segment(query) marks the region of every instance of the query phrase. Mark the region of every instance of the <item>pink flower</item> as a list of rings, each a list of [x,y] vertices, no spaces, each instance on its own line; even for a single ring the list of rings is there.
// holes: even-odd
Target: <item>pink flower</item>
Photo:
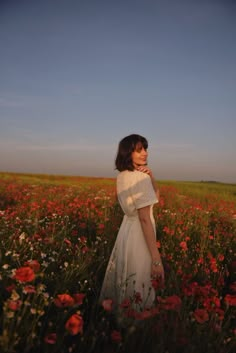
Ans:
[[[185,241],[181,241],[183,242],[180,242],[180,246],[183,251],[187,251],[188,250],[187,243]]]
[[[21,306],[22,305],[22,301],[20,300],[15,300],[17,301],[12,300],[8,300],[8,308],[13,311],[17,311]]]
[[[30,267],[33,271],[37,273],[37,271],[38,273],[40,269],[40,265],[38,261],[36,260],[30,260],[26,262],[25,261],[25,265]]]
[[[23,290],[25,294],[26,293],[36,293],[36,291],[35,287],[31,285],[26,285],[28,286],[25,286]]]
[[[109,311],[108,312],[112,310],[112,308],[113,300],[111,299],[105,299],[104,301],[103,299],[102,305],[105,311]]]
[[[127,298],[125,299],[124,299],[120,305],[121,308],[125,308],[126,309],[130,307],[131,303],[129,299]]]
[[[57,337],[56,333],[51,333],[49,334],[44,338],[44,342],[50,344],[55,344],[56,342]]]

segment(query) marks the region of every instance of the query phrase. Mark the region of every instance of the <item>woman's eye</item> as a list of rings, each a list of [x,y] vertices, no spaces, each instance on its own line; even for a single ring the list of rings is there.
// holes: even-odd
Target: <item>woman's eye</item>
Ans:
[[[140,147],[136,147],[135,150],[137,153],[141,153],[143,149],[146,153],[147,152],[147,148],[142,147],[144,146],[138,146]]]
[[[142,150],[142,148],[138,148],[137,147],[136,152],[140,153]]]

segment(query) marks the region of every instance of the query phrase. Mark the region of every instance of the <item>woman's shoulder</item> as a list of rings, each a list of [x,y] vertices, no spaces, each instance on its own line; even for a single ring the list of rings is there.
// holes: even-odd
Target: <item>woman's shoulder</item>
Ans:
[[[120,181],[125,179],[129,180],[127,179],[132,178],[133,172],[128,170],[124,170],[124,171],[119,172],[117,176],[117,181]]]
[[[141,172],[137,170],[132,171],[126,170],[125,171],[119,172],[119,174],[117,176],[117,181],[122,181],[126,180],[128,181],[130,180],[135,181],[139,181],[150,177],[145,173]]]

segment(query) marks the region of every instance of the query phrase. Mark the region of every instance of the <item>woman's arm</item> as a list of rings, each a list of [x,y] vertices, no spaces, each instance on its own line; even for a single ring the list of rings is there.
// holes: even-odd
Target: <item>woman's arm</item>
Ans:
[[[160,194],[159,189],[153,176],[149,174],[152,182],[152,185],[158,200],[159,202]]]
[[[146,242],[152,259],[151,274],[154,277],[160,276],[164,281],[164,271],[159,251],[157,247],[156,241],[156,237],[152,222],[150,216],[150,206],[147,206],[142,208],[138,209],[138,214],[141,225]]]

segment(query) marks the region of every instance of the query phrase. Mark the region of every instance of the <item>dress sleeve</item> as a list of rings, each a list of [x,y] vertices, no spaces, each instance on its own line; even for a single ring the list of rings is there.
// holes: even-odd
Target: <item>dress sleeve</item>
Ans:
[[[134,181],[131,188],[131,195],[136,209],[139,209],[147,206],[152,205],[158,202],[158,200],[152,185],[152,183],[149,175],[146,174],[141,172],[137,172],[137,177]]]

